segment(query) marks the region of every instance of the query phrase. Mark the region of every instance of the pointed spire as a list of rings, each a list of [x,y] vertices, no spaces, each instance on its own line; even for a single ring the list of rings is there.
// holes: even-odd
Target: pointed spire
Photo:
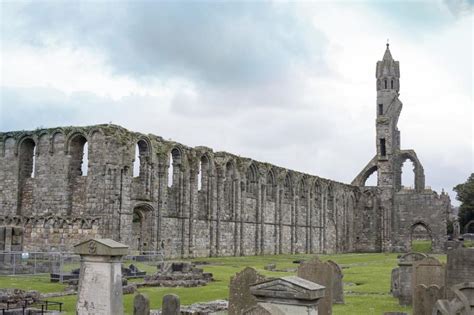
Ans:
[[[391,53],[389,49],[389,43],[387,42],[386,46],[386,50],[383,57],[383,60],[393,60]]]

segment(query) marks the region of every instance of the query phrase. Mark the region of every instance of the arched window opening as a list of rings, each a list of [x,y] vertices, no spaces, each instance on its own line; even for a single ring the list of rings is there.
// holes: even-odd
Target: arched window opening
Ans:
[[[140,164],[139,147],[137,143],[135,146],[135,152],[133,166],[133,176],[134,178],[139,177],[140,171]]]
[[[149,150],[147,142],[144,140],[139,140],[135,146],[135,155],[133,165],[133,177],[142,177],[146,174],[145,173],[147,162],[147,158],[149,154]]]
[[[421,223],[416,223],[418,224],[413,225],[411,229],[411,252],[418,252],[427,253],[431,252],[432,248],[432,243],[431,232],[425,224]]]
[[[179,150],[175,148],[171,152],[169,158],[168,180],[168,187],[174,187],[175,184],[178,183],[179,179],[179,173],[181,161],[181,155]]]
[[[299,190],[298,188],[299,199],[305,199],[306,197],[306,192],[307,194],[305,183],[303,179],[300,181]]]
[[[233,192],[234,194],[233,187],[234,171],[234,167],[233,163],[229,161],[226,165],[224,183],[224,192],[226,215],[230,217],[233,213],[233,203],[234,197]]]
[[[275,181],[273,172],[271,170],[267,173],[266,180],[266,195],[268,200],[273,200],[275,195],[275,188]]]
[[[204,155],[203,157],[202,155],[199,165],[198,188],[198,191],[208,191],[209,162],[208,158]]]
[[[394,87],[394,82],[395,81],[391,80],[391,89],[395,88]]]
[[[285,178],[284,185],[284,196],[286,200],[291,200],[291,179],[289,174],[287,174]]]
[[[71,140],[69,150],[71,158],[70,168],[72,177],[87,176],[88,172],[88,146],[87,139],[82,135],[77,135]]]
[[[35,142],[31,139],[26,139],[21,143],[20,150],[20,176],[22,179],[35,177],[36,161],[36,146]]]
[[[401,172],[401,188],[404,189],[414,189],[415,181],[415,177],[414,170],[415,172],[414,163],[410,160],[406,160],[402,163]]]
[[[332,187],[328,187],[327,204],[327,209],[329,218],[333,218],[334,206],[334,195]]]
[[[30,175],[31,178],[34,178],[35,177],[36,169],[36,152],[37,148],[38,147],[34,146],[33,153],[32,170],[32,171]]]
[[[256,168],[253,164],[247,169],[246,178],[246,189],[248,196],[253,197],[255,197],[257,193],[257,172]]]
[[[384,82],[384,88],[387,89],[387,79],[385,79]]]
[[[377,186],[378,182],[378,173],[376,168],[367,178],[363,186]]]

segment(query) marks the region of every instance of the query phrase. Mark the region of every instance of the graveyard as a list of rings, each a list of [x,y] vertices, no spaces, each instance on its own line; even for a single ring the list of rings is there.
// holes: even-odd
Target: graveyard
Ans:
[[[397,299],[390,294],[390,272],[396,266],[398,253],[375,253],[373,254],[356,254],[318,255],[322,261],[332,260],[341,266],[343,272],[344,294],[345,304],[333,304],[333,314],[382,314],[389,311],[399,311],[411,313],[412,308],[408,306],[400,306]],[[179,296],[182,305],[188,305],[199,302],[228,299],[230,278],[248,266],[255,268],[259,273],[267,277],[279,277],[291,275],[296,275],[297,264],[292,262],[296,260],[307,260],[315,255],[277,255],[270,256],[226,257],[196,259],[197,263],[205,261],[207,265],[201,265],[205,272],[211,272],[215,280],[205,286],[188,288],[178,287],[174,288],[150,287],[137,289],[141,293],[145,293],[150,299],[150,309],[161,309],[162,298],[166,294],[173,293]],[[0,276],[0,288],[12,287],[28,290],[37,290],[43,293],[62,292],[67,285],[49,282],[49,275],[34,275],[30,276]],[[62,297],[47,299],[53,301],[64,302],[63,308],[66,314],[75,314],[77,295],[70,295]],[[124,314],[133,314],[133,294],[124,294]],[[145,263],[136,263],[137,267],[151,274],[156,271],[156,267]],[[277,270],[288,270],[286,271],[268,271],[263,268],[269,264],[275,264]],[[434,255],[442,262],[446,262],[446,255]],[[140,280],[138,279],[131,279],[129,284]]]

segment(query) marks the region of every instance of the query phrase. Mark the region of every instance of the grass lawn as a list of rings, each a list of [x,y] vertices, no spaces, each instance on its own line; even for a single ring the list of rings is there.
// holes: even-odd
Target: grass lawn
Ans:
[[[413,240],[412,243],[412,250],[413,252],[430,253],[432,250],[432,244],[431,240]]]
[[[338,315],[346,314],[351,315],[377,315],[390,311],[402,311],[411,313],[411,308],[399,306],[398,301],[389,295],[391,270],[397,265],[397,254],[378,254],[359,254],[319,255],[322,260],[332,259],[342,266],[344,275],[345,305],[333,305],[333,314]],[[278,255],[276,256],[223,257],[217,258],[200,258],[195,260],[211,262],[203,267],[205,271],[213,273],[215,281],[204,287],[190,288],[143,288],[138,291],[148,294],[152,309],[160,308],[162,298],[165,294],[174,293],[180,296],[182,306],[194,303],[228,298],[229,278],[247,266],[253,267],[266,276],[275,277],[295,274],[290,272],[270,272],[262,269],[267,263],[276,263],[277,269],[294,268],[298,265],[291,263],[296,259],[309,259],[311,255]],[[48,283],[49,276],[44,276],[14,277],[4,276],[0,277],[0,288],[11,287],[26,289],[34,289],[43,292],[63,291],[63,284]],[[65,302],[66,314],[74,314],[76,296],[67,296],[50,300]],[[131,314],[133,309],[133,295],[124,295],[125,314]],[[138,267],[151,273],[155,271],[157,267],[137,263]],[[446,261],[446,255],[436,257],[442,261]]]

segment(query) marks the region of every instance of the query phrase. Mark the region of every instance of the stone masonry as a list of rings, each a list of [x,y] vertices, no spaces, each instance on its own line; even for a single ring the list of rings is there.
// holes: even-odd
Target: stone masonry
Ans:
[[[388,44],[382,60],[377,62],[376,71],[376,89],[377,93],[376,108],[376,154],[354,180],[352,184],[360,187],[362,194],[368,198],[365,208],[362,204],[361,219],[356,221],[358,226],[353,228],[361,233],[355,238],[359,241],[356,249],[360,251],[396,251],[407,252],[411,250],[411,240],[415,239],[416,229],[423,229],[432,243],[433,252],[440,252],[444,251],[447,238],[447,220],[450,209],[450,199],[444,192],[440,195],[425,186],[425,177],[423,167],[414,150],[407,150],[401,149],[401,137],[397,126],[403,103],[399,100],[400,82],[400,62],[393,60]],[[402,166],[406,160],[410,160],[414,167],[414,189],[402,187]],[[377,186],[366,187],[365,182],[372,173],[377,173]]]
[[[393,60],[387,47],[386,57],[377,66],[377,103],[382,104],[377,120],[377,154],[351,185],[291,170],[201,146],[192,148],[154,135],[133,132],[116,125],[108,124],[83,127],[64,127],[0,133],[0,231],[17,231],[22,240],[0,232],[0,251],[10,250],[19,243],[24,250],[70,250],[73,244],[89,238],[111,238],[141,252],[163,249],[167,257],[229,256],[292,253],[328,253],[362,251],[403,251],[409,249],[413,228],[421,224],[429,231],[435,251],[443,249],[446,232],[446,218],[450,203],[447,194],[438,195],[424,186],[423,169],[413,150],[399,150],[400,138],[396,125],[401,108],[398,98],[399,84],[399,64]],[[411,191],[401,189],[399,183],[401,161],[409,159],[415,162],[415,189]],[[364,187],[365,180],[374,170],[379,172],[379,184],[375,187]],[[393,78],[393,85],[384,86],[387,73]]]

